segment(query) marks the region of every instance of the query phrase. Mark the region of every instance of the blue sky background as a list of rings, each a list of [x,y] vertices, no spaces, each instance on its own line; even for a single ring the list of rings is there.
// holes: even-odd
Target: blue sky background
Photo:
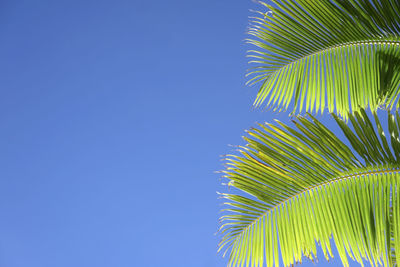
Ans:
[[[275,118],[289,122],[287,114],[275,114],[251,109],[257,89],[244,86],[247,66],[245,52],[249,47],[244,43],[249,11],[260,7],[249,0],[173,1],[0,1],[0,88],[0,267],[172,266],[226,266],[226,260],[216,253],[219,237],[213,234],[217,231],[220,203],[215,192],[221,190],[219,175],[213,172],[222,168],[219,156],[233,151],[227,144],[242,144],[243,131],[256,123]],[[340,266],[337,260],[329,265],[323,263],[318,266]],[[310,263],[302,266],[315,266]]]

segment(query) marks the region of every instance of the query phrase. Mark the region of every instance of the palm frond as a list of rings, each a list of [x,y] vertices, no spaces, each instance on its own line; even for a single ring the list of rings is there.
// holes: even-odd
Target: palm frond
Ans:
[[[365,260],[373,265],[394,266],[400,259],[400,116],[388,114],[388,130],[385,131],[377,115],[373,112],[374,120],[370,120],[364,110],[361,109],[353,114],[348,115],[352,128],[334,114],[333,116],[347,139],[349,145],[341,141],[336,135],[320,122],[309,114],[309,118],[298,116],[292,128],[280,122],[273,124],[267,123],[249,131],[245,138],[247,145],[239,148],[239,155],[229,155],[226,159],[227,168],[223,172],[229,183],[231,193],[219,193],[225,201],[226,208],[222,217],[220,232],[222,237],[219,249],[229,253],[229,266],[278,266],[280,254],[285,266],[301,262],[305,256],[313,260],[317,259],[317,245],[321,246],[324,255],[328,260],[332,255],[331,241],[334,242],[344,266],[348,266],[348,257],[362,264]]]
[[[305,109],[308,112],[323,112],[325,108],[332,112],[345,116],[348,112],[368,107],[375,111],[381,105],[392,109],[396,103],[399,95],[400,75],[400,3],[396,0],[322,0],[318,1],[302,0],[271,0],[276,5],[272,6],[265,4],[270,10],[266,13],[258,12],[249,31],[251,38],[247,41],[257,48],[249,51],[250,62],[257,65],[248,73],[251,77],[249,84],[262,83],[254,105],[259,106],[265,102],[268,107],[278,109],[292,109],[296,113]]]

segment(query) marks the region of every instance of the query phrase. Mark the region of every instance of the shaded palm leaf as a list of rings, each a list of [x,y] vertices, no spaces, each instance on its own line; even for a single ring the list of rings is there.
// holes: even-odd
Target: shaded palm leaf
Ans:
[[[304,256],[316,260],[316,245],[320,245],[327,260],[332,256],[331,241],[335,243],[343,264],[348,267],[348,256],[361,264],[365,259],[372,264],[380,264],[384,266],[395,266],[395,261],[400,262],[400,142],[399,138],[400,124],[400,116],[388,114],[388,130],[384,131],[376,114],[373,123],[368,117],[363,109],[348,116],[353,128],[351,128],[334,114],[333,116],[351,145],[346,145],[332,132],[310,115],[310,119],[298,116],[294,123],[296,127],[292,128],[280,122],[276,125],[267,123],[249,131],[246,139],[247,145],[239,148],[239,155],[228,155],[227,160],[227,169],[223,172],[233,193],[221,193],[227,207],[222,218],[220,250],[230,251],[229,266],[277,266],[280,254],[285,266],[301,262]]]
[[[267,100],[267,106],[286,110],[293,100],[293,112],[300,112],[304,109],[309,112],[322,111],[326,108],[332,113],[335,109],[338,114],[345,115],[351,110],[369,107],[374,111],[381,105],[392,108],[398,99],[400,80],[400,3],[396,0],[322,0],[318,1],[302,0],[273,0],[274,6],[265,5],[270,9],[267,13],[259,12],[260,16],[255,18],[249,32],[253,38],[247,41],[256,46],[256,50],[250,50],[251,63],[258,64],[250,72],[250,84],[260,82],[261,86],[255,102],[258,107]]]

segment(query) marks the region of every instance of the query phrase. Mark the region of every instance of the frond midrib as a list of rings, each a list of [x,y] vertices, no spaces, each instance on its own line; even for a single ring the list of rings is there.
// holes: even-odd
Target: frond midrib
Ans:
[[[268,209],[259,216],[255,218],[252,222],[242,229],[236,236],[232,242],[233,243],[245,232],[251,227],[258,221],[265,216],[270,212],[278,208],[282,205],[288,202],[305,193],[317,188],[322,187],[329,184],[339,182],[358,177],[363,176],[368,176],[378,174],[400,173],[400,165],[390,168],[374,170],[365,171],[357,173],[357,170],[350,171],[348,173],[352,172],[352,174],[348,174],[343,176],[336,177],[327,180],[321,183],[315,184],[302,190],[291,196],[280,201],[280,202]],[[365,167],[358,170],[365,170]],[[384,167],[382,166],[375,166],[378,167]]]
[[[344,48],[353,46],[374,45],[395,45],[400,46],[400,39],[394,41],[392,36],[387,39],[372,39],[360,41],[353,41],[342,43],[337,44],[323,49],[318,50],[312,53],[309,53],[290,61],[286,64],[284,64],[267,74],[267,78],[272,76],[276,73],[280,71],[285,68],[295,64],[305,59],[334,50],[338,48]],[[256,58],[255,54],[261,52],[253,50],[249,50],[249,54],[248,57],[252,57]],[[256,40],[248,39],[249,43]],[[249,74],[253,73],[250,68]],[[249,83],[253,80],[251,79],[246,83]],[[257,67],[253,67],[252,69],[257,69]],[[249,63],[252,63],[251,59]],[[254,45],[259,46],[255,44]]]

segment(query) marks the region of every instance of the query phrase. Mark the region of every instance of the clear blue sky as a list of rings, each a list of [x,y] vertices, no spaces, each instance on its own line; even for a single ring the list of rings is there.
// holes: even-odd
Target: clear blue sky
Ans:
[[[258,122],[275,118],[288,122],[287,114],[274,114],[251,109],[251,105],[257,89],[245,86],[246,59],[244,38],[250,11],[259,7],[249,0],[241,1],[134,1],[0,1],[0,89],[0,267],[73,267],[134,266],[192,267],[225,266],[226,262],[216,251],[219,237],[215,235],[220,206],[216,191],[224,190],[220,185],[219,175],[213,172],[221,169],[220,155],[233,151],[227,144],[242,144],[243,131]]]

